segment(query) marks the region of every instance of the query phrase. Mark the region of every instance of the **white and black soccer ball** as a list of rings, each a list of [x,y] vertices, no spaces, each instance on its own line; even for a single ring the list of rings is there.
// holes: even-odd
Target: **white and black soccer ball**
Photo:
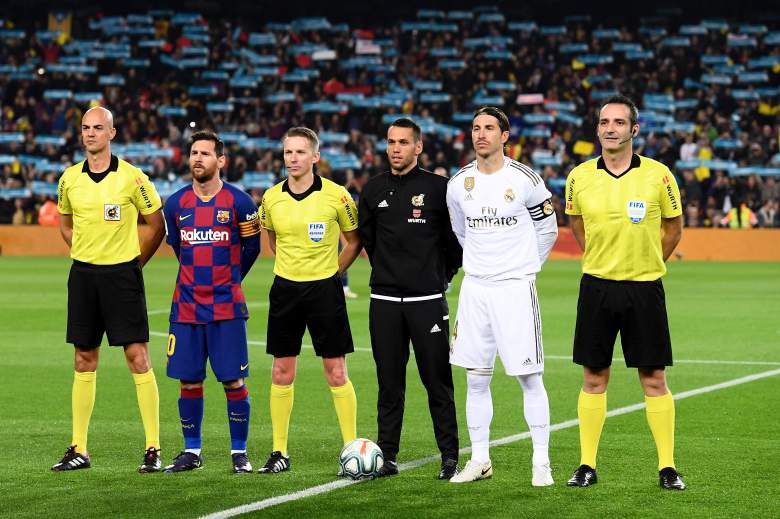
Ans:
[[[354,480],[367,479],[371,479],[377,477],[379,471],[384,463],[383,453],[377,444],[368,439],[362,438],[358,438],[345,445],[341,451],[339,456],[340,474]]]

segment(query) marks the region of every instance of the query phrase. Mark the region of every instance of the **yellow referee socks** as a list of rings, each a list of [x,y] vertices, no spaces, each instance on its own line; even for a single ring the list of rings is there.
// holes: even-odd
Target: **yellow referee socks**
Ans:
[[[132,373],[135,384],[138,403],[146,438],[146,449],[151,448],[160,449],[159,430],[159,397],[158,388],[153,370],[151,369],[145,373],[140,374]]]
[[[287,449],[289,425],[294,399],[294,385],[277,385],[272,383],[270,393],[270,410],[272,426],[273,444],[273,451],[280,451],[282,455],[287,456]]]
[[[669,391],[667,394],[656,397],[645,396],[647,420],[651,430],[657,449],[659,462],[658,465],[659,471],[666,467],[670,467],[675,468],[674,459],[675,406],[672,395]]]
[[[348,443],[356,438],[356,418],[357,402],[354,387],[349,379],[344,385],[336,387],[330,387],[339,423],[344,444]]]
[[[581,390],[578,400],[578,408],[579,428],[581,452],[581,465],[587,465],[593,468],[596,468],[596,457],[601,433],[606,418],[607,404],[607,393],[595,394],[586,393]]]
[[[88,428],[91,416],[94,406],[96,391],[96,372],[74,372],[74,380],[72,390],[72,445],[76,445],[76,452],[86,454],[87,452],[87,444]]]

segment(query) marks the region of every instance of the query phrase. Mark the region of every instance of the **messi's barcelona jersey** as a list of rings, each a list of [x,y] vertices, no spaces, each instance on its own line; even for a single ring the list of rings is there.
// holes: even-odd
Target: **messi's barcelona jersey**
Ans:
[[[179,252],[180,265],[170,313],[170,322],[198,324],[249,317],[241,284],[241,240],[258,235],[260,231],[257,207],[249,195],[228,183],[224,183],[222,189],[207,201],[198,198],[191,185],[181,189],[167,199],[164,208],[168,243]]]

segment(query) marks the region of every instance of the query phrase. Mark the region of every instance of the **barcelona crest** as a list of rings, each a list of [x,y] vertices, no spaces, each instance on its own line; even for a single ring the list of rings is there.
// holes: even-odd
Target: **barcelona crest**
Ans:
[[[229,222],[230,218],[230,211],[228,210],[218,210],[217,213],[216,218],[219,223],[224,224]]]

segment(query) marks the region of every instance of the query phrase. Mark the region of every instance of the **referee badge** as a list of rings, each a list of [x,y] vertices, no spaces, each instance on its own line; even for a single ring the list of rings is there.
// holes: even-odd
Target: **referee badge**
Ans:
[[[120,221],[121,217],[121,206],[117,204],[104,204],[104,221]]]
[[[316,243],[320,242],[324,238],[326,230],[326,223],[315,222],[317,223],[308,223],[308,235],[311,241]]]
[[[414,196],[411,198],[411,202],[414,207],[420,207],[424,206],[424,200],[425,194],[421,194]]]
[[[646,215],[646,202],[639,200],[630,200],[627,205],[627,214],[632,223],[636,224],[641,222]]]

